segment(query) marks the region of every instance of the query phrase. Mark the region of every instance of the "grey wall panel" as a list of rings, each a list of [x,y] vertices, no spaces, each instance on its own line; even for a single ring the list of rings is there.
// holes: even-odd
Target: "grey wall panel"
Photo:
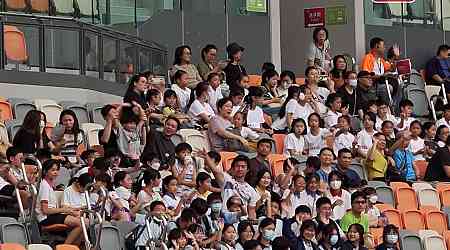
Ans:
[[[283,69],[293,70],[298,75],[304,75],[304,71],[306,63],[305,54],[306,56],[306,50],[312,41],[312,33],[314,28],[304,28],[304,8],[336,6],[346,6],[347,20],[347,25],[331,25],[326,27],[329,31],[332,54],[347,53],[355,55],[356,51],[354,28],[354,0],[347,0],[329,1],[325,0],[305,1],[298,1],[289,0],[285,1],[280,1],[281,15],[281,39],[282,61]]]

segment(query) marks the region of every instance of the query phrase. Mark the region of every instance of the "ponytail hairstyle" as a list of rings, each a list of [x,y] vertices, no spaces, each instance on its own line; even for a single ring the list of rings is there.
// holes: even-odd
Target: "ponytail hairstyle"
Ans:
[[[296,98],[298,98],[300,91],[300,87],[295,85],[288,87],[288,95],[285,101],[281,107],[278,116],[279,114],[279,118],[281,118],[285,117],[286,113],[286,107],[290,100]]]
[[[196,99],[203,94],[203,93],[208,91],[209,85],[207,82],[202,82],[198,84],[194,90],[195,91],[191,91],[191,93],[189,101],[186,107],[186,111],[188,111],[190,108],[192,104],[195,100]]]

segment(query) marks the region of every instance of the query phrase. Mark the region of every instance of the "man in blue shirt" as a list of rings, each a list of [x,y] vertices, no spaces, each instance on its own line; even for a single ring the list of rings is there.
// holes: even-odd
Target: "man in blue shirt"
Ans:
[[[449,53],[450,47],[446,44],[439,46],[436,56],[429,61],[426,66],[426,82],[433,84],[438,84],[445,83],[445,86],[447,94],[450,93],[450,68]]]
[[[405,180],[409,182],[413,182],[416,181],[416,173],[413,162],[414,160],[414,156],[413,154],[408,148],[410,141],[410,136],[406,133],[402,135],[399,141],[399,147],[394,151],[393,156],[397,170],[400,171],[401,177],[405,179]]]

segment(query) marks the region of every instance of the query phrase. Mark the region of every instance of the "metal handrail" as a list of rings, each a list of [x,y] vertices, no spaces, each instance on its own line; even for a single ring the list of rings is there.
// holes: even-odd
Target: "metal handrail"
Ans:
[[[37,201],[38,191],[39,190],[35,187],[40,183],[41,179],[42,165],[40,161],[35,157],[32,155],[27,155],[23,158],[25,159],[30,159],[34,160],[37,164],[38,170],[38,176],[35,184],[31,183],[30,182],[26,173],[25,165],[23,161],[22,160],[21,166],[21,170],[23,177],[23,181],[20,182],[15,185],[16,196],[19,208],[19,211],[21,215],[23,222],[27,222],[27,218],[24,210],[22,201],[20,197],[19,190],[19,185],[22,184],[29,188],[30,192],[32,196],[32,203],[30,213],[30,215],[28,219],[30,221],[34,218],[36,205]]]
[[[95,183],[90,183],[85,187],[84,196],[87,208],[83,210],[81,216],[80,220],[82,225],[83,235],[85,239],[86,249],[90,249],[94,250],[99,249],[99,246],[102,232],[103,220],[104,216],[107,197],[107,193],[106,188],[100,187],[100,198],[102,199],[102,203],[100,208],[100,212],[96,211],[91,208],[89,191],[94,187]],[[97,224],[101,225],[97,228],[96,237],[94,246],[93,247],[89,239],[86,227],[84,220],[84,214],[89,214],[90,221],[92,222],[94,218],[94,214],[97,219]]]

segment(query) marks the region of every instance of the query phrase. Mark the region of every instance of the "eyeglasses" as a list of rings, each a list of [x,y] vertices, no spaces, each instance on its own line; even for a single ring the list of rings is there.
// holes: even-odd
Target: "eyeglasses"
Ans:
[[[366,202],[366,200],[355,200],[354,203],[363,204],[367,203]]]

